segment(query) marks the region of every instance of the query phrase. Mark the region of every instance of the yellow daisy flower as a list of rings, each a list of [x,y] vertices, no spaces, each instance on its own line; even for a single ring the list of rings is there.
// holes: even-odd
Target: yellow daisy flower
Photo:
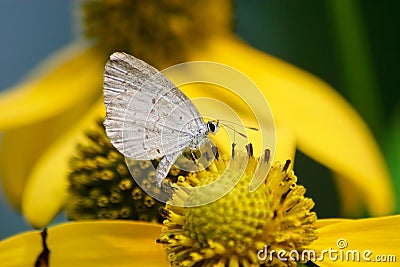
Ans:
[[[44,255],[49,255],[49,266],[225,266],[301,266],[300,263],[311,261],[320,266],[397,266],[400,244],[400,216],[394,216],[356,220],[338,219],[327,219],[317,220],[316,214],[311,210],[315,203],[310,199],[305,197],[305,188],[297,184],[298,180],[291,167],[290,161],[274,164],[263,185],[253,192],[248,192],[248,183],[254,174],[258,159],[237,152],[234,158],[226,160],[222,155],[207,169],[193,175],[179,178],[178,185],[192,187],[215,181],[220,183],[220,187],[208,188],[199,195],[185,193],[185,190],[178,189],[173,193],[172,198],[162,212],[165,217],[164,225],[117,220],[76,222],[62,224],[48,229],[47,242],[42,242],[38,231],[33,231],[14,236],[0,242],[0,261],[9,266],[31,266],[38,258],[44,261]],[[225,182],[235,177],[242,172],[241,179],[231,191],[213,203],[197,206],[192,205],[222,188]],[[228,179],[220,181],[219,176],[223,171]],[[190,204],[191,207],[177,206],[171,204],[177,203]],[[242,164],[248,160],[247,165]]]
[[[126,51],[160,68],[183,61],[206,60],[218,62],[234,67],[252,79],[263,92],[271,107],[277,124],[277,160],[293,159],[295,150],[299,149],[312,158],[328,167],[339,177],[339,184],[346,183],[341,188],[345,205],[351,203],[349,207],[343,206],[349,211],[364,204],[372,215],[389,214],[393,207],[393,194],[387,169],[375,140],[365,124],[348,103],[328,85],[317,78],[299,69],[249,46],[234,36],[231,30],[231,1],[218,1],[204,0],[189,4],[185,1],[125,1],[103,0],[84,2],[85,35],[94,40],[90,45],[74,44],[45,63],[40,75],[17,86],[0,96],[0,129],[3,133],[0,166],[3,187],[10,202],[23,213],[26,219],[35,227],[41,227],[48,224],[64,205],[67,186],[68,160],[75,146],[82,138],[84,129],[95,124],[96,117],[104,115],[101,97],[101,82],[104,64],[111,52],[118,50]],[[204,95],[223,100],[225,95],[217,95],[210,91],[204,91],[197,88],[184,92],[190,97]],[[239,103],[233,103],[233,108],[238,110],[242,108]],[[189,74],[176,73],[175,77]],[[13,167],[17,160],[18,168]]]

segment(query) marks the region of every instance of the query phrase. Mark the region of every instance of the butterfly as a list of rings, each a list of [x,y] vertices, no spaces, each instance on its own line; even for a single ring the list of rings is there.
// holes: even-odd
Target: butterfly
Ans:
[[[106,107],[106,117],[104,123],[106,133],[114,147],[126,157],[135,160],[151,160],[161,158],[156,170],[155,181],[159,187],[174,163],[185,149],[196,150],[209,140],[209,133],[216,134],[219,128],[219,121],[204,121],[198,110],[186,95],[161,73],[155,68],[131,55],[121,52],[117,52],[112,54],[105,66],[103,90],[104,88],[104,103]]]

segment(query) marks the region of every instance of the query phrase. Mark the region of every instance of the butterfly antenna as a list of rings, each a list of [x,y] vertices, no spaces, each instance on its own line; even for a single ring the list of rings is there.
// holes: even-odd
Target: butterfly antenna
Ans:
[[[218,122],[220,121],[224,122],[224,125],[226,125],[226,123],[227,123],[238,126],[243,127],[250,130],[259,131],[259,129],[255,127],[245,126],[244,126],[240,124],[225,120],[218,120]]]
[[[244,134],[236,130],[233,126],[224,124],[221,124],[221,126],[231,129],[234,133],[234,142],[235,140],[235,135],[236,133],[245,138],[246,138],[248,137]]]

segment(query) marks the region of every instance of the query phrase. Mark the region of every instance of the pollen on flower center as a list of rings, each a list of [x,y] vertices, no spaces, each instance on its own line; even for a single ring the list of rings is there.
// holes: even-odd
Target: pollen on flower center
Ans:
[[[258,160],[251,156],[247,159],[247,155],[236,153],[235,159],[231,159],[230,164],[224,175],[233,179],[239,174],[241,178],[234,188],[227,194],[221,198],[209,204],[195,207],[177,207],[168,202],[163,212],[165,218],[163,232],[157,241],[163,245],[168,259],[173,266],[294,266],[298,263],[292,260],[283,261],[279,260],[276,254],[263,260],[257,257],[257,252],[267,246],[272,250],[279,251],[284,250],[288,256],[291,251],[295,250],[301,254],[302,249],[317,238],[314,224],[317,218],[315,212],[310,211],[315,204],[312,200],[304,197],[305,187],[297,185],[297,178],[289,167],[290,161],[285,164],[275,163],[271,169],[264,183],[255,192],[249,192],[249,184],[253,177]],[[190,204],[204,197],[196,195],[198,191],[193,194],[185,194],[183,190],[178,189],[172,197],[178,197]],[[247,160],[247,169],[242,173],[238,172],[238,166]],[[215,174],[225,171],[216,169],[207,171],[209,177],[215,178]],[[215,166],[222,166],[218,161],[224,161],[223,157],[218,157]],[[212,189],[208,192],[201,192],[207,195],[213,193]],[[185,179],[190,181],[190,176]],[[201,176],[206,177],[205,172]]]
[[[128,168],[125,163],[125,158],[112,146],[105,133],[103,125],[101,120],[99,120],[96,128],[86,132],[86,140],[77,146],[76,155],[72,158],[70,163],[71,171],[69,175],[69,191],[68,200],[66,206],[67,215],[70,220],[99,219],[123,219],[153,221],[161,221],[161,217],[159,214],[159,208],[164,204],[147,195],[142,189],[135,181],[131,176]],[[137,172],[147,179],[143,179],[143,183],[152,183],[154,173],[154,169],[150,161],[135,161],[131,166],[133,172]],[[156,191],[153,195],[157,195]]]

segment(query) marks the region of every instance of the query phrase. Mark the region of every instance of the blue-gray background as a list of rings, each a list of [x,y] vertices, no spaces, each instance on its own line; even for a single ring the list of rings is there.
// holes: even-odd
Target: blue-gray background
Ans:
[[[9,87],[15,84],[37,64],[41,62],[45,57],[50,55],[71,41],[74,37],[73,17],[71,12],[73,5],[72,1],[46,0],[30,1],[0,0],[0,90],[5,90]],[[2,191],[0,191],[0,239],[13,234],[30,228],[19,214],[9,207]],[[18,168],[18,162],[15,162],[15,168]]]
[[[321,0],[283,0],[253,1],[236,0],[236,29],[240,36],[252,45],[313,73],[327,81],[346,97],[340,70],[341,66],[337,54],[335,38],[327,13],[327,8]],[[65,0],[42,0],[30,1],[0,0],[0,90],[5,90],[16,83],[42,60],[73,40],[76,36],[72,9],[74,2]],[[368,45],[371,50],[375,73],[378,79],[382,98],[384,103],[382,112],[388,117],[399,104],[398,86],[400,83],[400,78],[398,65],[400,45],[399,38],[399,22],[400,0],[364,0],[359,2],[362,18],[365,24]],[[304,184],[315,184],[308,187],[308,195],[314,198],[318,204],[317,208],[320,217],[337,216],[338,208],[337,196],[332,180],[325,178],[330,176],[329,171],[299,153],[296,157],[296,172]],[[0,239],[30,228],[24,221],[19,214],[10,208],[0,190]],[[18,161],[14,166],[18,169]]]

